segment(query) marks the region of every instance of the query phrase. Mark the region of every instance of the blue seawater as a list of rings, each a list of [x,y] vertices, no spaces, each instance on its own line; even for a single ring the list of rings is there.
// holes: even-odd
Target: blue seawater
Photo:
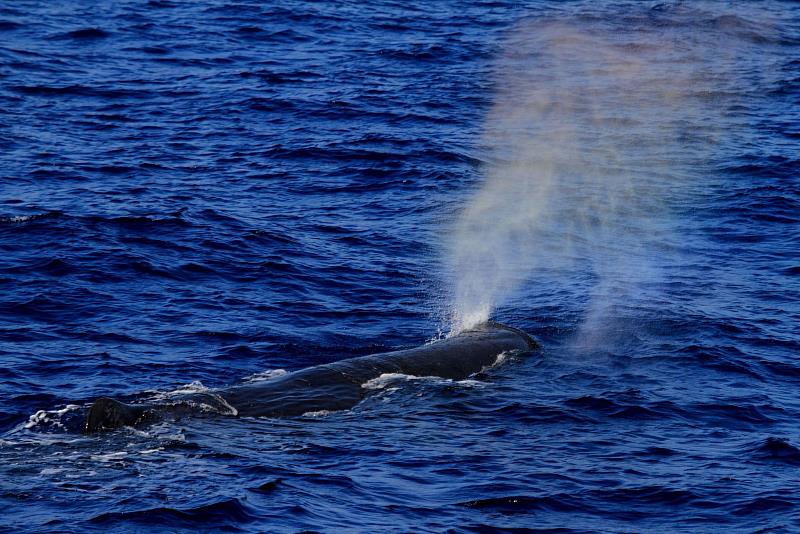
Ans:
[[[19,0],[0,4],[0,528],[12,532],[264,531],[463,532],[800,532],[800,7],[797,3],[460,1],[290,2],[146,0],[46,2]],[[586,318],[592,272],[559,271],[534,275],[494,316],[538,336],[545,350],[501,365],[470,381],[387,378],[354,410],[286,419],[196,418],[90,436],[75,431],[77,414],[97,396],[111,395],[129,400],[176,391],[220,387],[334,360],[423,343],[446,329],[447,275],[442,274],[442,234],[484,178],[483,127],[497,93],[496,58],[509,54],[506,37],[523,21],[547,21],[620,36],[628,50],[647,49],[649,36],[660,33],[685,52],[680,68],[698,72],[706,87],[695,99],[708,113],[704,123],[684,123],[686,145],[704,155],[685,168],[672,213],[663,275],[645,300],[606,309],[604,334],[590,344],[575,342]],[[727,77],[704,76],[702,42],[729,51]],[[623,121],[607,126],[609,135],[625,133]]]

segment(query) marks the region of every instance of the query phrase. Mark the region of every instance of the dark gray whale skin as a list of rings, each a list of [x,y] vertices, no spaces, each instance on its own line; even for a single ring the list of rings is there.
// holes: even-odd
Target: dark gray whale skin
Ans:
[[[206,411],[242,416],[283,417],[299,416],[305,413],[324,410],[333,411],[351,408],[363,398],[365,391],[362,384],[385,373],[399,373],[416,376],[433,376],[457,380],[466,378],[495,363],[500,353],[512,351],[530,351],[538,348],[537,342],[521,330],[491,321],[443,340],[414,348],[348,359],[295,371],[266,381],[242,385],[209,393],[194,393],[183,396],[170,403],[155,405],[130,405],[105,397],[97,399],[90,408],[84,430],[89,433],[151,423],[170,415],[178,416],[200,412],[204,406]]]

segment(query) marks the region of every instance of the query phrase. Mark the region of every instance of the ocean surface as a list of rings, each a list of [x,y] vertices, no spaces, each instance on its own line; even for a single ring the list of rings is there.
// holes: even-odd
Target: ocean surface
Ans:
[[[149,0],[45,2],[18,0],[0,3],[0,526],[3,532],[298,532],[798,532],[800,523],[800,4],[790,2],[626,2],[464,1],[286,2]],[[489,181],[510,169],[536,184],[541,167],[501,164],[544,149],[518,132],[539,128],[555,132],[564,121],[584,140],[548,162],[578,161],[589,186],[557,173],[545,197],[528,187],[486,210],[473,226],[508,231],[506,210],[530,211],[548,197],[576,213],[553,211],[542,234],[514,234],[513,262],[531,266],[492,310],[492,318],[525,330],[541,341],[543,351],[514,358],[464,382],[396,375],[372,382],[366,399],[352,410],[283,419],[196,417],[88,436],[79,429],[90,401],[104,395],[131,401],[236,384],[343,358],[423,344],[451,330],[453,282],[462,275],[446,252],[467,246],[453,239],[453,222]],[[570,223],[600,206],[616,206],[611,218]],[[549,96],[531,119],[531,94]]]

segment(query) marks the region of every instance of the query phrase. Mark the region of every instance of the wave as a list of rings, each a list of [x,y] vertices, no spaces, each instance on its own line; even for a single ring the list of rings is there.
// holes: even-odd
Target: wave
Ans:
[[[112,35],[108,31],[98,28],[92,28],[79,29],[56,35],[53,39],[63,39],[86,40],[104,39]]]
[[[79,84],[72,84],[63,86],[41,85],[15,85],[8,87],[12,90],[23,95],[34,96],[80,96],[93,97],[107,99],[140,99],[152,96],[152,92],[142,89],[137,89],[107,88],[95,87]]]
[[[146,525],[158,525],[162,528],[191,528],[200,525],[204,528],[215,527],[232,527],[238,524],[254,521],[259,518],[257,513],[241,499],[235,498],[227,498],[204,505],[188,508],[159,507],[134,511],[114,512],[106,512],[93,517],[88,521],[93,524],[105,525],[118,524],[122,522],[128,522]]]
[[[787,439],[770,436],[747,450],[755,460],[769,461],[794,465],[800,465],[800,449],[790,443]]]

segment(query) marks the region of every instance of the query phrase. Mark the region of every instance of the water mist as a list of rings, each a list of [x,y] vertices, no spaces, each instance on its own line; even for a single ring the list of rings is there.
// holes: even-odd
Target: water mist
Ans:
[[[684,55],[694,53],[690,47],[677,47],[667,32],[640,27],[626,35],[576,23],[534,22],[523,24],[509,34],[504,46],[506,52],[493,64],[495,92],[480,142],[484,151],[483,182],[467,202],[447,236],[446,261],[452,282],[452,332],[457,332],[485,320],[536,273],[583,272],[589,282],[584,295],[582,336],[588,339],[598,331],[598,321],[610,307],[647,298],[646,291],[659,276],[660,258],[669,247],[667,202],[681,189],[685,167],[696,157],[687,138],[693,135],[713,136],[713,129],[702,121],[703,108],[695,97],[702,90],[704,73],[685,67]]]

